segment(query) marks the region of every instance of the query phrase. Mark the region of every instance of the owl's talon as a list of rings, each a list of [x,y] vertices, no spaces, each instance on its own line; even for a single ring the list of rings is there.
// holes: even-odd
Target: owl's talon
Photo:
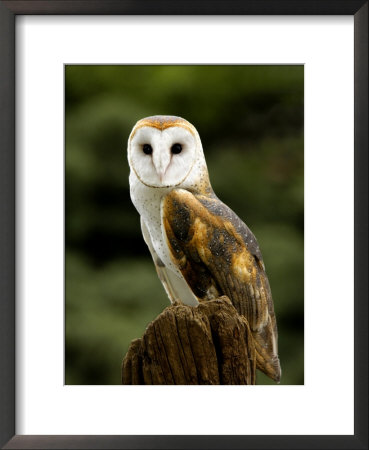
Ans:
[[[180,302],[182,301],[178,299],[173,299],[175,300],[171,300],[172,307],[173,306],[178,306],[184,303]]]

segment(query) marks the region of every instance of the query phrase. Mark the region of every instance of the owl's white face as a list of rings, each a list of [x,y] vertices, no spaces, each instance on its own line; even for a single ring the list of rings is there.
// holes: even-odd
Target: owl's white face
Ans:
[[[143,126],[132,133],[128,145],[128,157],[130,166],[140,181],[144,184],[151,187],[169,187],[178,186],[186,180],[193,167],[197,157],[197,147],[198,143],[195,135],[186,128],[181,126],[172,126],[162,130],[149,126]]]

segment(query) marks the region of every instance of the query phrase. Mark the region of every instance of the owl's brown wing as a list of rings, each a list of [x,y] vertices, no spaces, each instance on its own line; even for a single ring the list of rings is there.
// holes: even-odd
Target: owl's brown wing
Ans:
[[[257,358],[257,367],[274,380],[279,381],[281,372],[277,351],[277,330],[272,297],[261,254],[256,239],[244,223],[225,205],[215,196],[205,196],[195,195],[183,189],[176,189],[165,196],[162,202],[162,220],[173,262],[177,265],[194,294],[201,299],[208,299],[215,295],[227,295],[239,313],[246,317],[254,338]]]

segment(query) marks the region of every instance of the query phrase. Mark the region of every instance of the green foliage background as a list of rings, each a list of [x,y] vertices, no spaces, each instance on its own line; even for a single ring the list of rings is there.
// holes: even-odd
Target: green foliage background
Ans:
[[[66,156],[65,204],[66,272],[66,313],[65,384],[120,384],[120,364],[132,339],[141,337],[147,325],[170,303],[156,275],[149,252],[142,239],[138,214],[130,201],[126,145],[129,134],[136,121],[149,115],[164,114],[184,117],[196,127],[201,137],[213,187],[218,197],[232,208],[252,229],[260,244],[272,289],[279,331],[279,351],[282,368],[282,384],[303,384],[303,323],[304,290],[303,281],[303,230],[304,220],[303,197],[303,121],[304,77],[303,66],[245,66],[239,65],[217,66],[86,66],[72,65],[65,68]],[[258,384],[274,384],[266,376],[258,374]]]

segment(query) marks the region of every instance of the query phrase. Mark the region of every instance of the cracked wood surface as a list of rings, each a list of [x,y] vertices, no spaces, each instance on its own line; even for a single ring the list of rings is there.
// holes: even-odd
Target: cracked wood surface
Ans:
[[[252,335],[245,317],[239,315],[227,297],[224,296],[214,300],[200,303],[196,308],[183,305],[173,305],[168,307],[152,322],[148,326],[142,338],[132,341],[122,365],[122,384],[128,385],[139,384],[155,385],[192,384],[255,384],[256,361]]]

